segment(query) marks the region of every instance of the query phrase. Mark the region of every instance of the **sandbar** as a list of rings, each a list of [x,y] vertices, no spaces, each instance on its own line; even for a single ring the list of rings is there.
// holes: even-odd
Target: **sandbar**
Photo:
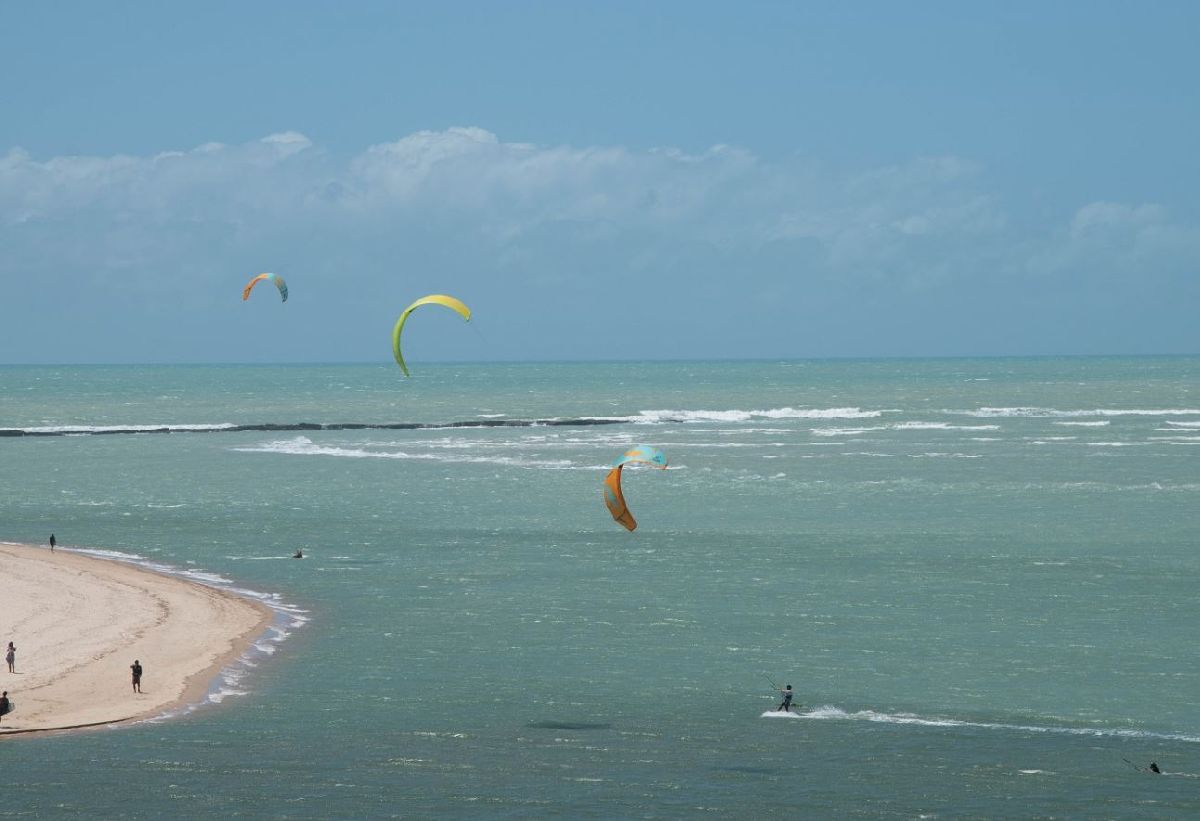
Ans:
[[[201,702],[216,676],[250,647],[271,625],[273,613],[265,604],[204,584],[120,561],[95,557],[60,547],[52,553],[47,547],[0,543],[0,657],[10,641],[17,647],[13,674],[0,662],[0,690],[6,690],[16,709],[0,718],[0,735],[72,730],[162,715],[183,705]],[[133,692],[130,666],[137,659],[144,668],[141,694]]]

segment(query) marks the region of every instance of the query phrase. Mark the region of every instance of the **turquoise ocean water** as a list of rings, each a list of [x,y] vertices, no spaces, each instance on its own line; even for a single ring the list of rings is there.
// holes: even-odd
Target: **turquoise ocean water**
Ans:
[[[408,381],[393,366],[2,367],[0,378],[0,538],[118,552],[269,595],[282,610],[271,643],[214,684],[213,702],[174,718],[90,733],[0,742],[5,816],[71,817],[746,818],[1086,817],[1177,818],[1200,815],[1200,528],[1200,358],[809,361],[805,362],[415,365]],[[672,461],[669,471],[626,470],[624,491],[641,528],[630,534],[611,521],[600,494],[606,467],[630,443],[658,445]],[[776,703],[769,680],[796,688],[802,718],[763,717]],[[1166,776],[1144,775],[1127,762],[1158,761]],[[25,664],[36,665],[37,649],[23,643]]]

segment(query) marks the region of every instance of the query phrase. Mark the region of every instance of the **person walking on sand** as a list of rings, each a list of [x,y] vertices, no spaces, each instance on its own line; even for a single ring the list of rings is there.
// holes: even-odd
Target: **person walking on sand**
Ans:
[[[10,709],[10,704],[7,691],[3,691],[0,695],[0,717],[8,713]]]
[[[792,686],[789,684],[779,691],[783,694],[783,701],[776,711],[781,711],[790,712],[790,709],[793,697]]]
[[[56,539],[54,534],[52,533],[49,538],[49,545],[52,553],[56,546]]]
[[[8,671],[11,673],[15,673],[15,648],[14,644],[11,640],[7,646],[5,658],[8,666]]]
[[[135,659],[134,663],[130,667],[132,675],[132,684],[133,692],[137,693],[141,693],[141,680],[143,669],[139,661]]]

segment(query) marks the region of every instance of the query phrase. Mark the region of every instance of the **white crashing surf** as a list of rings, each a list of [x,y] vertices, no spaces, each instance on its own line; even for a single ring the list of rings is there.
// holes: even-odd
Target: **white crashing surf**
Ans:
[[[863,410],[857,407],[817,408],[799,408],[785,407],[765,410],[644,410],[635,416],[615,417],[604,417],[608,420],[647,424],[669,423],[722,422],[743,422],[759,419],[853,419],[876,418],[884,413],[879,410]]]
[[[1060,418],[1091,417],[1148,416],[1200,416],[1200,409],[1110,409],[1106,408],[1092,409],[1064,410],[1039,407],[982,407],[975,410],[946,410],[947,414],[964,415],[981,418]]]
[[[346,447],[316,444],[306,436],[297,436],[290,439],[268,442],[253,446],[231,448],[235,451],[249,453],[265,453],[304,456],[318,456],[430,461],[448,463],[491,464],[524,468],[551,469],[567,469],[575,466],[570,460],[527,459],[516,457],[416,453],[400,450],[372,450],[360,447]]]
[[[131,433],[168,431],[173,432],[202,432],[228,430],[237,427],[234,423],[194,424],[179,423],[181,424],[163,423],[159,424],[90,425],[46,425],[5,429],[19,431],[29,434],[98,434],[118,432],[127,432]]]
[[[892,431],[967,431],[971,432],[1000,430],[1000,426],[994,424],[972,425],[954,425],[943,422],[911,421],[885,425],[858,427],[837,427],[815,428],[810,429],[813,435],[825,437],[846,436],[853,436],[871,432]]]

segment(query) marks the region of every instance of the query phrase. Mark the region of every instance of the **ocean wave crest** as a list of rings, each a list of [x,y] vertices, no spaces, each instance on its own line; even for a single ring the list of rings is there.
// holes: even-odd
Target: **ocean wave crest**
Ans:
[[[324,456],[350,458],[367,458],[430,461],[448,463],[493,464],[522,468],[561,469],[575,467],[574,463],[569,460],[528,459],[508,456],[473,456],[454,454],[412,453],[403,450],[379,451],[361,448],[319,445],[303,435],[290,439],[263,443],[253,446],[232,448],[235,452],[266,453],[303,456]]]
[[[1059,418],[1090,417],[1151,416],[1179,416],[1200,415],[1200,409],[1110,409],[1106,408],[1067,410],[1038,407],[982,407],[975,410],[947,410],[945,413],[983,418]]]
[[[856,419],[881,417],[883,412],[878,410],[863,410],[857,407],[817,408],[799,408],[785,407],[776,409],[758,410],[643,410],[638,415],[629,417],[613,417],[636,423],[657,423],[672,422],[677,423],[700,422],[743,422],[758,419]]]
[[[67,425],[0,428],[0,437],[19,437],[169,433],[332,431],[367,430],[424,430],[517,427],[582,427],[627,424],[682,424],[702,422],[743,422],[755,419],[851,419],[880,417],[884,412],[853,407],[799,409],[786,407],[766,410],[644,410],[635,415],[559,417],[538,419],[490,418],[492,414],[480,414],[485,418],[439,422],[342,422],[238,423],[90,425]]]
[[[883,431],[967,431],[971,432],[1000,430],[1000,426],[994,424],[972,425],[954,425],[943,422],[919,421],[910,421],[885,425],[858,427],[837,427],[815,428],[810,429],[813,435],[827,437],[859,435],[865,433]]]

